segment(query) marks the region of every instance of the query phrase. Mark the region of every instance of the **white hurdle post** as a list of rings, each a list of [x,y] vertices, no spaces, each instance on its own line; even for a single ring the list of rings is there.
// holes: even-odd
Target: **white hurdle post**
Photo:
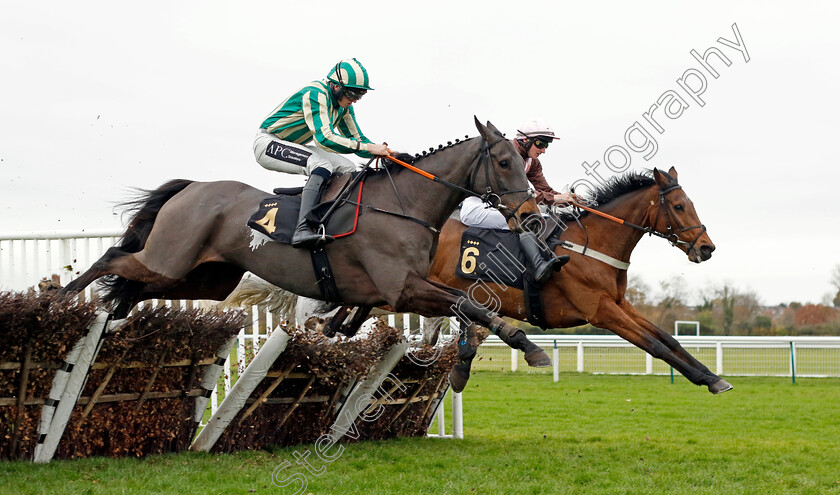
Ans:
[[[245,404],[248,398],[267,373],[272,365],[278,357],[286,349],[290,336],[279,327],[264,344],[246,369],[240,372],[239,378],[224,399],[222,403],[189,448],[193,451],[210,451],[227,426]],[[240,338],[244,338],[244,334],[240,334]]]
[[[76,354],[76,361],[73,368],[68,377],[54,381],[54,385],[64,386],[60,393],[60,398],[55,408],[48,430],[38,438],[43,441],[37,445],[33,460],[37,463],[49,462],[54,455],[87,378],[90,367],[95,360],[98,353],[101,336],[108,325],[108,313],[100,312],[89,327],[88,332],[80,349]],[[55,395],[51,390],[50,397]]]

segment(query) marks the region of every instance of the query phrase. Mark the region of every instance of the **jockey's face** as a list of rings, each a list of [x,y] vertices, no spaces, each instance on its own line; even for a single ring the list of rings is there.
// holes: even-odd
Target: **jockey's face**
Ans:
[[[537,159],[538,157],[546,152],[547,148],[543,148],[541,149],[536,146],[532,144],[529,149],[528,152],[528,156],[533,159]]]

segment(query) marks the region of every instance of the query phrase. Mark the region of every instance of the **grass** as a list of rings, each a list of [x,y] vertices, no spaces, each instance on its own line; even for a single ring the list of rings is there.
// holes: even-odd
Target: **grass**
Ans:
[[[464,395],[466,439],[404,439],[343,445],[341,456],[328,464],[317,458],[311,445],[229,455],[191,454],[156,456],[144,460],[99,458],[38,465],[20,462],[0,464],[1,493],[204,493],[294,493],[302,484],[293,482],[282,488],[272,484],[272,472],[285,461],[293,464],[276,472],[278,482],[294,475],[307,482],[306,493],[435,494],[566,494],[618,493],[639,494],[811,494],[840,493],[840,425],[840,379],[798,379],[795,386],[786,378],[732,377],[735,390],[716,397],[679,377],[672,386],[668,377],[563,374],[559,383],[552,383],[550,374],[475,373]],[[307,455],[312,467],[323,471],[318,477],[295,463],[295,454]],[[336,446],[328,453],[338,455]]]

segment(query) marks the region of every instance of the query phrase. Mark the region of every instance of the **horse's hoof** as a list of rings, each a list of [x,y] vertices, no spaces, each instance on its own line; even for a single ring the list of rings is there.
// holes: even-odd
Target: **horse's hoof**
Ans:
[[[733,386],[723,379],[721,379],[716,382],[708,386],[709,391],[714,394],[717,394],[731,390]]]
[[[457,367],[457,366],[451,370],[449,375],[450,385],[454,392],[459,393],[463,391],[468,381],[469,377],[469,372],[464,375],[460,372]]]
[[[543,367],[551,367],[552,363],[551,359],[540,347],[529,352],[525,353],[524,357],[529,366],[538,368]]]

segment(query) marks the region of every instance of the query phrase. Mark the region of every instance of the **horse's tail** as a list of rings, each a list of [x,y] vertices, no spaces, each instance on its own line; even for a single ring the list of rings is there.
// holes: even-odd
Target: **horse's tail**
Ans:
[[[225,300],[218,304],[218,308],[235,307],[244,307],[263,304],[277,322],[284,320],[295,322],[296,306],[298,299],[298,295],[280,288],[252,274],[242,279],[234,290]]]
[[[116,248],[126,254],[139,252],[143,249],[156,220],[158,214],[165,203],[192,183],[194,181],[182,179],[174,179],[153,190],[137,189],[138,196],[119,205],[124,210],[123,215],[132,215],[128,227],[121,237]],[[128,303],[132,304],[141,291],[144,283],[133,281],[117,276],[107,276],[100,279],[100,297],[103,303],[110,304]]]

